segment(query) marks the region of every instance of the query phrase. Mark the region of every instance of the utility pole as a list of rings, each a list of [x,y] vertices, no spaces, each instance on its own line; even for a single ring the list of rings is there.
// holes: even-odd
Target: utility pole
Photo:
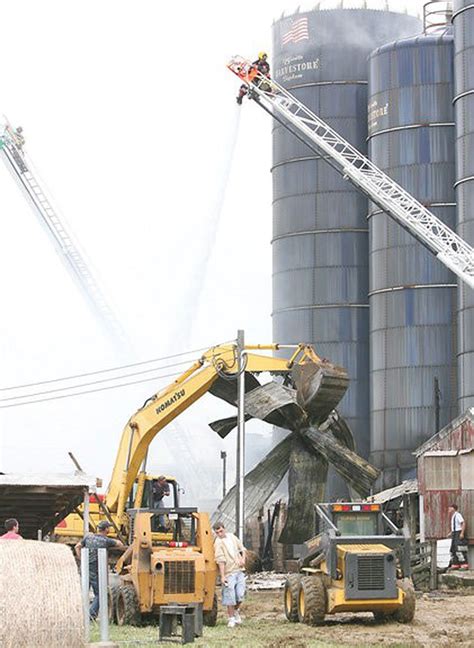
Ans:
[[[243,542],[244,528],[244,488],[245,466],[245,415],[244,411],[245,389],[245,371],[244,334],[244,330],[238,330],[237,339],[238,387],[238,396],[237,400],[238,410],[237,457],[236,476],[237,474],[236,485],[236,534]]]
[[[220,455],[222,462],[222,467],[223,471],[222,478],[222,497],[224,498],[226,495],[226,463],[227,453],[226,451],[222,451],[221,450]]]

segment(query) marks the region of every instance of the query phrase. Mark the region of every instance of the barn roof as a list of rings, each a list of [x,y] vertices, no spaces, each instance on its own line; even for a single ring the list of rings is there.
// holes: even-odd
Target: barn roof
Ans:
[[[415,450],[413,454],[418,457],[429,451],[441,441],[452,433],[456,429],[465,422],[469,421],[474,424],[474,408],[469,408],[461,415],[452,421],[437,433],[431,437]]]
[[[24,538],[37,539],[39,529],[44,535],[51,531],[57,523],[72,511],[83,499],[85,489],[89,490],[96,485],[96,478],[82,473],[68,474],[46,473],[11,473],[9,474],[0,474],[0,534],[5,520],[9,518],[17,518],[20,524],[20,533]]]

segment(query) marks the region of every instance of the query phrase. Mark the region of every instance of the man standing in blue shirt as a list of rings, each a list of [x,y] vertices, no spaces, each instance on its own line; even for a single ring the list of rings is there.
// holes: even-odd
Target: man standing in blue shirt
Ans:
[[[94,598],[89,611],[91,620],[96,620],[99,609],[99,595],[98,572],[98,548],[106,548],[115,547],[124,550],[125,548],[124,544],[119,540],[107,537],[108,531],[111,525],[108,521],[102,520],[97,526],[97,533],[88,535],[75,545],[75,553],[80,561],[81,555],[81,548],[89,548],[89,582],[94,594]]]

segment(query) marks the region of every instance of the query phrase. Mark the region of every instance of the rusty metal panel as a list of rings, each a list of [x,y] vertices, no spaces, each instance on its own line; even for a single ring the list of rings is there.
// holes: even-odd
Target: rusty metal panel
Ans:
[[[460,455],[460,467],[461,491],[474,490],[474,451],[471,450],[469,453]]]
[[[460,495],[459,490],[451,490],[441,491],[427,491],[424,497],[425,529],[426,539],[440,539],[448,537],[450,529],[448,507],[450,503],[457,501]]]
[[[465,519],[468,539],[470,545],[474,545],[474,490],[463,490],[460,495],[460,499],[455,500],[458,503],[459,509]]]
[[[466,522],[467,532],[469,539],[469,544],[474,544],[474,490],[461,491],[455,490],[447,490],[445,491],[428,491],[424,497],[425,529],[426,539],[438,539],[447,538],[450,531],[450,517],[448,508],[451,503],[457,503],[460,511]]]
[[[424,487],[428,491],[443,490],[441,491],[452,490],[456,491],[461,489],[460,468],[460,464],[459,457],[455,454],[448,456],[443,454],[441,455],[432,455],[424,456],[422,460],[424,465]]]
[[[414,454],[419,457],[429,451],[440,450],[457,450],[474,447],[474,408],[470,408],[421,445],[416,450]]]

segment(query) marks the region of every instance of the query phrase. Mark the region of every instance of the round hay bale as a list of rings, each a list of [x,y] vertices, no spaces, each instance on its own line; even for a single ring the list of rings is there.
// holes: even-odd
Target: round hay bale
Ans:
[[[8,648],[79,648],[84,646],[84,633],[80,578],[74,558],[70,549],[64,545],[27,540],[0,540],[0,647]]]

